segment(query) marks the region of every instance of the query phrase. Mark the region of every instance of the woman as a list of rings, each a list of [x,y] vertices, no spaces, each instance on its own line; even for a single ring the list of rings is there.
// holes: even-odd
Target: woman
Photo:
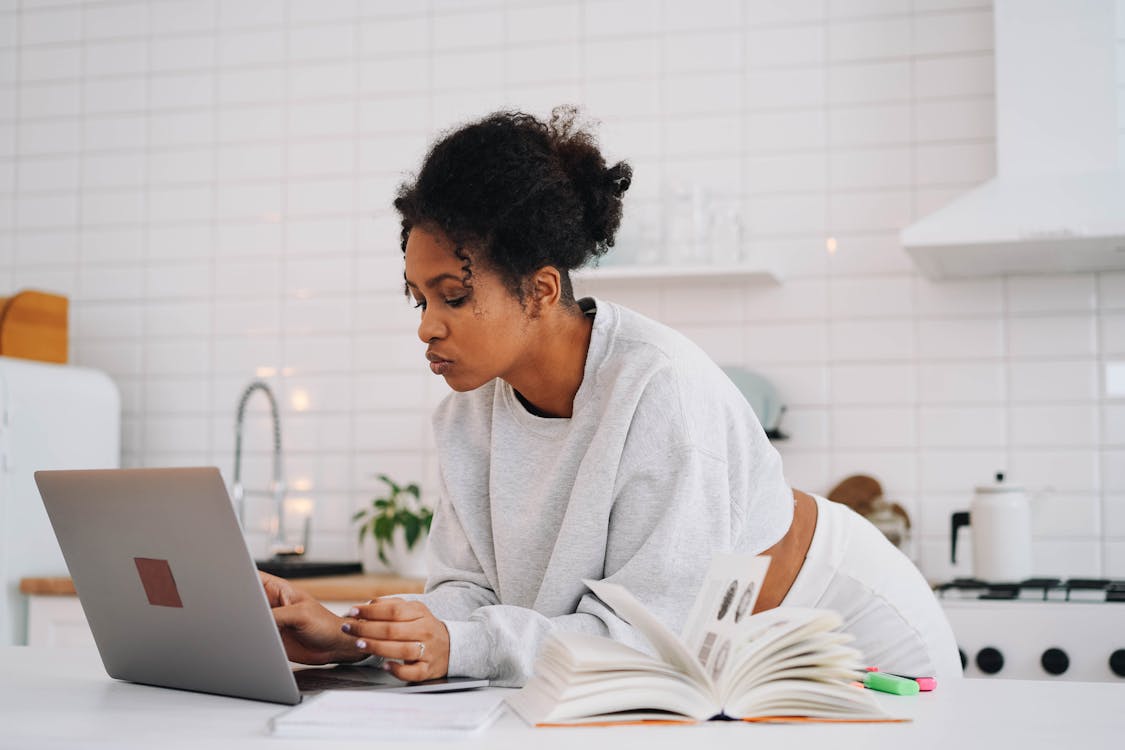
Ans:
[[[423,680],[448,674],[491,678],[496,684],[519,685],[527,679],[543,637],[555,630],[590,632],[646,648],[642,638],[587,590],[581,579],[603,579],[624,585],[671,628],[678,632],[714,553],[770,554],[772,562],[755,609],[786,603],[839,609],[867,658],[885,670],[946,677],[958,672],[952,637],[931,591],[911,564],[858,515],[787,487],[780,460],[744,398],[708,356],[680,334],[612,303],[574,298],[569,272],[608,251],[618,227],[632,170],[624,162],[608,167],[591,136],[576,125],[573,111],[559,110],[547,124],[523,114],[497,113],[445,136],[430,151],[415,182],[402,187],[394,204],[401,215],[406,288],[422,315],[418,331],[431,370],[454,389],[433,416],[442,482],[430,540],[430,578],[421,597],[384,598],[356,608],[342,621],[277,578],[265,581],[291,659],[314,664],[375,658],[402,680]]]

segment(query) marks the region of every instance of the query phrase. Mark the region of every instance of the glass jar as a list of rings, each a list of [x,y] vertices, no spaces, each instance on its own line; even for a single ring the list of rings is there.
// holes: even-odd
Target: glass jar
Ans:
[[[872,523],[901,551],[909,555],[910,547],[910,523],[908,513],[899,505],[888,501],[881,496],[874,500],[870,510],[865,517]]]

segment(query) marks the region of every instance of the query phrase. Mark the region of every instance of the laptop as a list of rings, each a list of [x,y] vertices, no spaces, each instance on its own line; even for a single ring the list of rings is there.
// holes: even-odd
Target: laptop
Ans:
[[[488,681],[458,678],[406,684],[381,669],[364,667],[311,668],[294,671],[287,658],[257,571],[217,467],[35,472],[35,479],[107,673],[113,678],[140,683],[293,705],[306,693],[337,687],[424,691],[457,690],[488,685]]]

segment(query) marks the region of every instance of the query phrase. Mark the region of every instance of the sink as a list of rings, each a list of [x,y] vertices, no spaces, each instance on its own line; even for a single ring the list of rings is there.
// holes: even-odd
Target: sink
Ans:
[[[284,578],[295,579],[358,574],[362,573],[362,563],[357,561],[353,562],[343,561],[317,561],[279,557],[266,560],[259,560],[255,562],[258,570]]]

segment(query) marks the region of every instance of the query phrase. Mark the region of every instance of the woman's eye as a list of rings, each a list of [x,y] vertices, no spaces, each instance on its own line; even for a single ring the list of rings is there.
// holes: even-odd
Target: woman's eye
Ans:
[[[446,305],[454,308],[459,307],[464,304],[468,297],[468,294],[460,297],[443,300]],[[424,310],[427,308],[427,302],[423,299],[416,299],[412,300],[414,308]]]

